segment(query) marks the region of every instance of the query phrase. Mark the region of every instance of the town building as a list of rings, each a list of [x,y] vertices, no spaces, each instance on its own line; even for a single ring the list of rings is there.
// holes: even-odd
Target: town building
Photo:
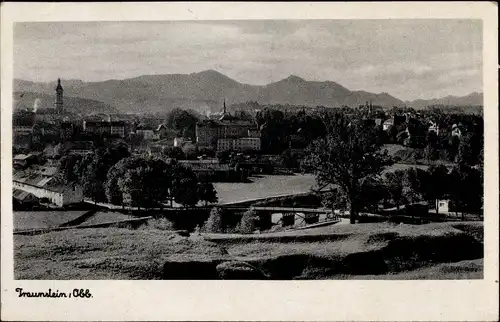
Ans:
[[[125,128],[127,124],[123,121],[117,121],[87,120],[83,120],[83,130],[88,133],[96,135],[105,136],[113,136],[117,137],[124,138],[126,134]]]
[[[55,178],[55,176],[50,176],[42,174],[38,172],[28,170],[15,172],[13,178],[13,189],[27,193],[29,193],[40,199],[45,198],[49,199],[51,203],[61,207],[75,203],[79,203],[83,201],[83,189],[80,185],[74,184],[65,184]]]
[[[143,140],[148,140],[159,139],[158,135],[157,135],[152,127],[146,126],[141,124],[136,127],[135,133],[143,138]]]
[[[221,181],[237,181],[244,180],[247,175],[246,171],[239,170],[233,167],[226,163],[221,163],[216,159],[207,159],[203,160],[178,160],[179,164],[191,169],[200,179],[204,180],[208,180],[216,182]]]
[[[238,119],[227,112],[225,101],[224,102],[222,115],[217,120],[209,119],[201,121],[196,124],[196,142],[199,147],[216,148],[220,151],[232,149],[236,149],[240,150],[247,149],[256,149],[260,150],[260,132],[256,125],[252,122],[245,120]]]
[[[245,151],[247,150],[260,151],[261,147],[261,138],[242,137],[244,138],[238,138],[234,139],[230,138],[222,138],[218,139],[217,144],[217,151],[227,151],[231,150],[236,151]]]

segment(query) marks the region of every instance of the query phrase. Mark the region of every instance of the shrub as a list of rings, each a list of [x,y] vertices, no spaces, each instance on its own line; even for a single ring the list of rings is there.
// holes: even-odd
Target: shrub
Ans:
[[[240,233],[243,233],[248,234],[253,233],[253,232],[255,228],[255,211],[251,210],[249,210],[245,212],[241,218],[238,229]]]
[[[218,207],[214,207],[211,211],[209,216],[203,227],[203,231],[205,232],[214,233],[219,233],[223,232],[222,217],[222,209]]]
[[[161,230],[174,230],[174,226],[172,222],[165,218],[156,218],[148,221],[147,227],[149,228]]]

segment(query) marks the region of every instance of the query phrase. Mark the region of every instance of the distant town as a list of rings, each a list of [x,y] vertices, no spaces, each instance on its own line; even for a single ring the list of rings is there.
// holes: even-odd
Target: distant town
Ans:
[[[369,101],[357,106],[317,107],[258,103],[254,101],[230,104],[222,95],[219,108],[202,114],[192,109],[173,108],[163,114],[77,112],[65,104],[64,81],[58,79],[54,92],[54,108],[39,108],[36,99],[32,107],[15,109],[13,115],[13,198],[15,235],[36,235],[69,228],[136,227],[174,231],[183,236],[199,236],[217,243],[231,234],[269,236],[325,227],[340,227],[347,223],[356,224],[385,222],[414,225],[454,222],[483,222],[483,119],[481,110],[465,111],[462,107],[438,106],[416,109],[406,106],[381,106]],[[163,278],[215,278],[201,273],[181,273],[170,267]],[[281,272],[256,274],[253,267],[251,276],[258,278],[293,278]],[[474,248],[467,258],[481,256]],[[246,275],[235,268],[238,278]]]

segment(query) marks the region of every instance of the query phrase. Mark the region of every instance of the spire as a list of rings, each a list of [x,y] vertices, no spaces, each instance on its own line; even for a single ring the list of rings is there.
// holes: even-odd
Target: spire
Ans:
[[[225,99],[224,97],[223,108],[223,114],[226,114],[226,104]]]
[[[61,82],[60,78],[58,78],[57,83],[56,91],[57,90],[62,90]]]

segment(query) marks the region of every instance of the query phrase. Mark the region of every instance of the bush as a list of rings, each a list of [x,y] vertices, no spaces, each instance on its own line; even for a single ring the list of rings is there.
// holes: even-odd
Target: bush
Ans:
[[[214,207],[211,211],[209,216],[203,227],[203,231],[205,232],[212,233],[222,233],[223,231],[222,218],[222,209],[218,207]]]
[[[251,210],[249,210],[245,212],[241,218],[238,229],[240,233],[248,234],[252,233],[255,229],[255,211]]]
[[[152,219],[148,221],[147,227],[149,228],[161,230],[174,230],[174,226],[172,222],[165,218],[155,218],[157,219]]]

